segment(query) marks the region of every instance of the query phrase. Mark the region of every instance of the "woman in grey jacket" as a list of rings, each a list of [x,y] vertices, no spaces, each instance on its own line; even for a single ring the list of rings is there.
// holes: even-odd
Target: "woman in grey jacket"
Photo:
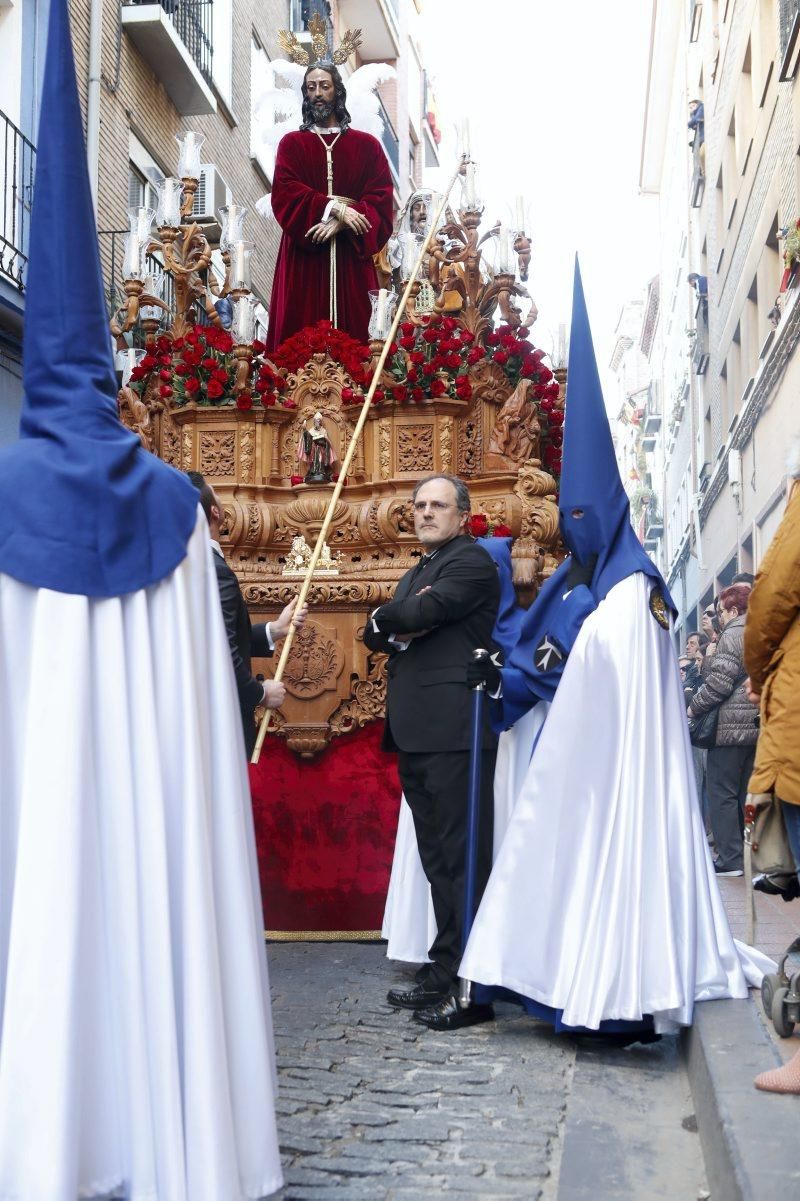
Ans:
[[[739,876],[743,875],[743,812],[749,778],[752,770],[758,733],[757,718],[759,709],[748,698],[743,653],[743,636],[746,612],[751,589],[748,584],[733,584],[720,593],[722,632],[703,683],[694,695],[688,708],[689,717],[698,717],[714,706],[719,705],[716,745],[708,751],[707,776],[710,821],[718,856],[715,866],[718,875]]]

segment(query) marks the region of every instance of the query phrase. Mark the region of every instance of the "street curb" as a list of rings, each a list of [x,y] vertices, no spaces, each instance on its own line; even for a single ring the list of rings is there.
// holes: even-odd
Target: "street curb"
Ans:
[[[693,1025],[683,1031],[682,1039],[712,1201],[774,1201],[777,1196],[800,1196],[800,1159],[797,1153],[797,1133],[800,1098],[760,1092],[753,1087],[754,1076],[781,1061],[751,999],[710,1001],[695,1004]]]

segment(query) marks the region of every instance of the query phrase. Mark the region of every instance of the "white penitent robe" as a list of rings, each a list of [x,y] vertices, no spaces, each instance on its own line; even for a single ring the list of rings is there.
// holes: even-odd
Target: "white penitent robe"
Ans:
[[[428,961],[428,949],[436,936],[436,922],[428,884],[419,855],[412,813],[404,797],[401,801],[395,848],[382,928],[382,937],[387,940],[387,957],[404,962],[421,963]],[[548,703],[540,702],[520,719],[514,727],[499,736],[494,787],[494,821],[493,854],[496,858],[508,824],[515,800],[525,778],[533,749],[549,708]]]
[[[119,598],[95,600],[33,588],[0,574],[0,1068],[0,1197],[30,1201],[73,1201],[77,1198],[124,1194],[126,1201],[248,1201],[276,1192],[282,1182],[274,1113],[275,1071],[267,972],[251,810],[239,710],[205,520],[201,511],[183,563],[162,583]]]
[[[499,985],[560,1011],[564,1025],[596,1029],[605,1018],[637,1021],[651,1014],[659,1031],[691,1023],[694,1001],[746,996],[746,978],[756,984],[771,961],[733,940],[721,900],[697,802],[684,700],[669,633],[658,624],[648,608],[652,583],[639,572],[618,583],[584,622],[566,665],[480,907],[461,968],[463,976],[486,985]]]

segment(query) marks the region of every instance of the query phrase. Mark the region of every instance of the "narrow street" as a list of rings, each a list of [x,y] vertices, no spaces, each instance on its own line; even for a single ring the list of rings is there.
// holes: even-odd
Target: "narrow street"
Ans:
[[[386,990],[409,973],[386,960],[382,944],[271,944],[269,951],[279,1076],[279,1127],[286,1181],[281,1200],[420,1201],[440,1193],[456,1197],[515,1198],[524,1201],[694,1201],[704,1188],[703,1163],[686,1076],[675,1039],[625,1050],[598,1050],[554,1035],[512,1006],[499,1006],[497,1022],[447,1035],[417,1028],[407,1013],[392,1011],[385,1003]]]

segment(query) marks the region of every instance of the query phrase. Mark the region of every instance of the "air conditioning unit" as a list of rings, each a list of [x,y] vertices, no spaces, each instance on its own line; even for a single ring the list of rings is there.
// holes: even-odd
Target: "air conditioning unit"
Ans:
[[[199,181],[190,218],[204,227],[204,232],[210,243],[218,242],[221,231],[217,215],[220,209],[231,202],[233,192],[214,164],[203,164],[201,168]]]
[[[727,462],[728,476],[728,480],[732,487],[741,485],[741,455],[738,449],[734,448],[728,452]]]

